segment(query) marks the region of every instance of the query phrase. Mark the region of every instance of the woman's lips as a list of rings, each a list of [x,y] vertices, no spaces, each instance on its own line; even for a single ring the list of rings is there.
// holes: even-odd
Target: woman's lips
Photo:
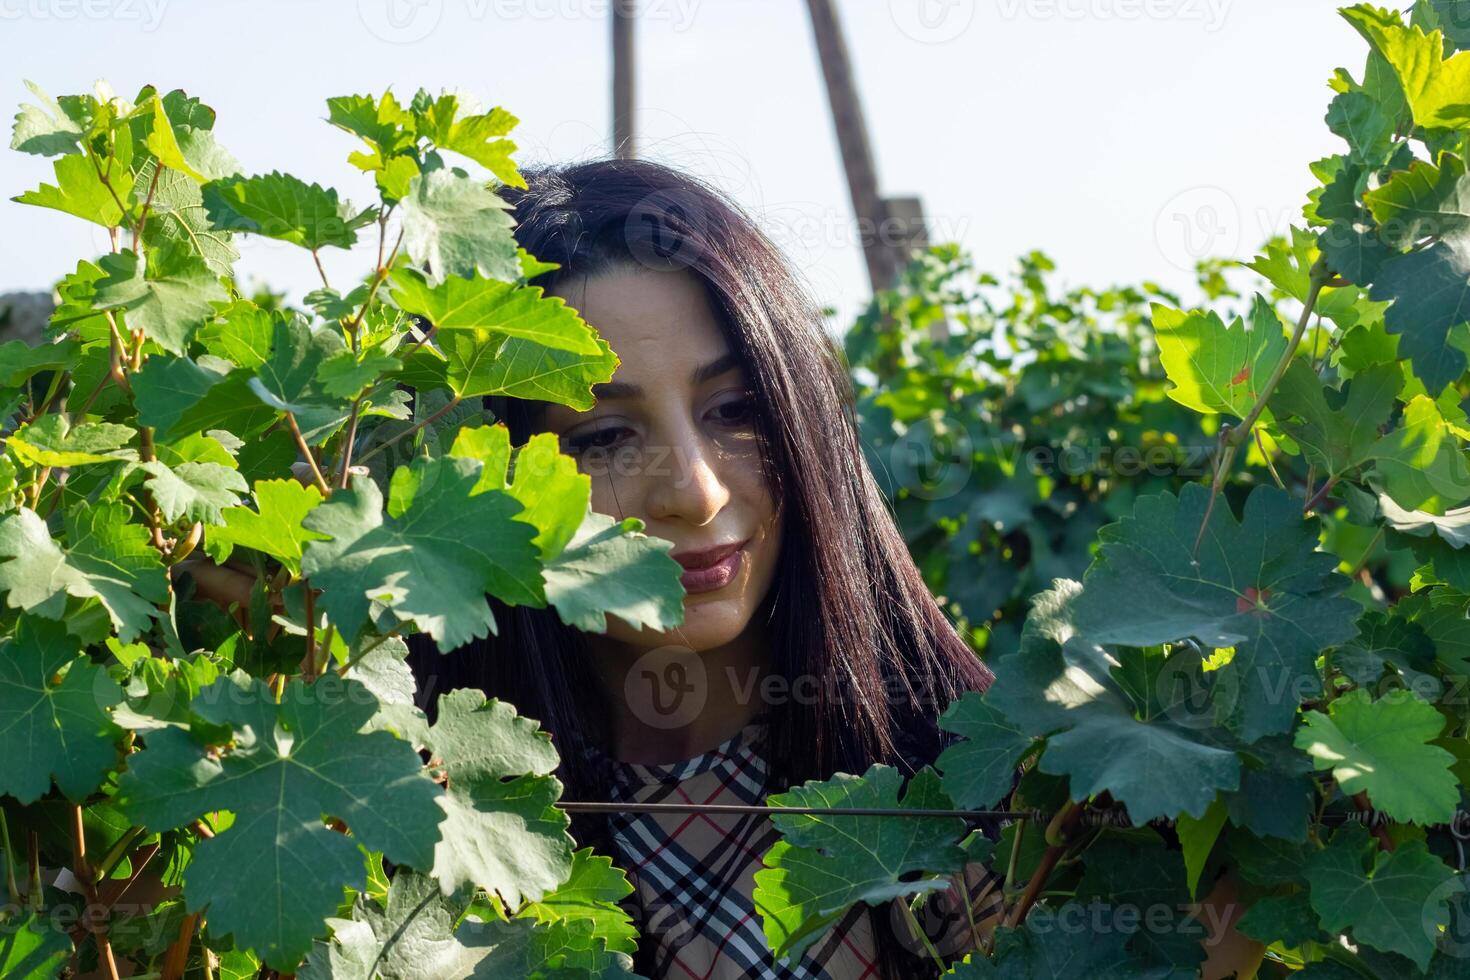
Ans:
[[[680,581],[687,593],[700,593],[721,588],[733,581],[739,570],[745,554],[744,544],[723,559],[708,567],[686,570],[681,576]]]

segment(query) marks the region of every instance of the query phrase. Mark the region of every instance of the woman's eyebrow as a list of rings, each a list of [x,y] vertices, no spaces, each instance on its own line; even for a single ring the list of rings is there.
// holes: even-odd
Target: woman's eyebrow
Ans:
[[[691,374],[690,381],[691,386],[697,386],[738,367],[740,359],[733,353],[727,353],[715,360],[696,368]],[[596,400],[632,398],[642,395],[645,391],[641,385],[624,382],[608,382],[592,386],[591,392]]]

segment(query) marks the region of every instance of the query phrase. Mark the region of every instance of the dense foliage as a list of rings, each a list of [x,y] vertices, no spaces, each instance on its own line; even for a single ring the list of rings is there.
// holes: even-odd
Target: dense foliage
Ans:
[[[1470,476],[1465,379],[1470,341],[1470,182],[1465,165],[1470,116],[1470,37],[1462,5],[1443,0],[1401,14],[1361,4],[1341,12],[1371,49],[1362,74],[1337,71],[1325,122],[1345,146],[1311,168],[1320,179],[1297,227],[1248,265],[1262,291],[1238,297],[1220,265],[1204,269],[1206,290],[1235,314],[1147,301],[1149,289],[1051,296],[1034,257],[1006,302],[993,279],[974,284],[955,253],[935,249],[855,334],[849,349],[867,385],[862,410],[879,469],[889,461],[898,511],[932,582],[964,615],[998,676],[994,688],[951,705],[942,724],[962,738],[910,785],[926,787],[925,806],[995,807],[1008,795],[1017,765],[1025,770],[1009,806],[1047,816],[1008,825],[993,856],[1008,872],[1005,926],[950,974],[960,978],[1197,976],[1228,913],[1265,974],[1328,980],[1359,977],[1462,977],[1470,971],[1470,875],[1465,871],[1470,589]],[[850,903],[909,895],[916,904],[986,842],[967,837],[962,820],[933,817],[911,851],[885,852],[896,817],[777,815],[783,838],[767,857],[756,901],[774,947],[798,951]],[[786,806],[880,796],[899,806],[889,769],[806,785],[775,800]],[[1113,454],[1103,471],[1024,465],[1028,449],[1103,446]],[[1118,460],[1166,447],[1141,477],[1121,479]],[[1020,599],[1036,591],[1019,637],[1002,631]],[[1186,463],[1203,436],[1210,448],[1202,474]],[[1091,547],[1073,532],[1110,518]],[[927,329],[939,315],[952,320],[948,340]],[[849,878],[862,886],[834,891],[829,882]]]
[[[498,184],[524,185],[511,159],[511,114],[471,112],[452,96],[332,98],[329,122],[362,142],[349,159],[373,179],[378,202],[357,210],[331,190],[279,172],[246,176],[213,137],[214,112],[179,91],[122,98],[100,90],[24,106],[15,121],[13,148],[54,158],[55,181],[16,198],[105,227],[111,250],[64,277],[45,343],[0,345],[0,399],[8,422],[0,472],[0,842],[8,900],[0,916],[0,977],[46,977],[73,970],[160,976],[254,976],[262,967],[303,977],[627,975],[635,934],[616,902],[632,890],[621,872],[570,839],[550,738],[509,706],[465,690],[440,696],[433,725],[416,706],[403,635],[424,631],[446,651],[495,629],[487,594],[513,605],[548,607],[581,630],[604,631],[607,612],[660,630],[682,622],[681,568],[635,518],[619,522],[589,510],[590,480],[547,434],[512,451],[508,430],[478,407],[486,394],[532,397],[587,409],[592,385],[610,379],[619,359],[574,310],[525,282],[546,267],[517,247]],[[300,312],[244,295],[231,276],[239,234],[299,245],[303,263],[376,234],[376,262],[342,292],[323,278]],[[184,563],[199,549],[254,573],[250,601],[237,617],[190,594]]]

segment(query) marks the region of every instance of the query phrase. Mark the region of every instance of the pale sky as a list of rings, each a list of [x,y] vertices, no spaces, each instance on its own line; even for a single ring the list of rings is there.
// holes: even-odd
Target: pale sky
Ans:
[[[1248,257],[1261,240],[1295,222],[1311,179],[1307,164],[1340,148],[1322,121],[1330,94],[1325,81],[1339,64],[1360,75],[1367,47],[1326,0],[838,0],[885,195],[921,195],[935,240],[960,240],[982,269],[1005,271],[1016,255],[1037,247],[1051,253],[1067,283],[1101,285],[1151,279],[1190,294],[1192,260],[1205,252]],[[517,114],[521,165],[604,156],[610,126],[607,0],[0,0],[0,88],[6,117],[29,96],[21,81],[29,78],[54,95],[84,91],[99,77],[130,98],[143,83],[185,90],[218,110],[217,136],[251,174],[277,168],[333,187],[363,206],[374,197],[370,180],[345,162],[357,141],[323,122],[329,95],[451,88]],[[802,0],[639,0],[637,106],[643,155],[696,172],[731,193],[785,249],[820,300],[850,315],[867,295],[867,284],[807,16]],[[106,249],[105,236],[78,219],[7,200],[51,177],[48,160],[7,150],[0,154],[0,289],[44,288],[76,264]],[[289,245],[246,240],[241,273],[299,295],[317,284],[308,254]],[[343,282],[368,267],[369,255],[327,254],[328,271]]]

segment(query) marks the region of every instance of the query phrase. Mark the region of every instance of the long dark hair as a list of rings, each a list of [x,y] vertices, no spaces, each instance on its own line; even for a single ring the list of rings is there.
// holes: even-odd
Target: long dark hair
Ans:
[[[549,290],[570,277],[591,276],[626,265],[688,271],[701,279],[731,350],[741,361],[757,406],[757,431],[767,476],[785,521],[775,581],[760,614],[770,616],[773,671],[789,683],[805,677],[813,697],[789,698],[768,708],[767,756],[775,788],[889,762],[909,772],[933,760],[941,745],[934,719],[963,691],[986,689],[992,675],[957,633],[924,583],[861,451],[850,383],[841,351],[825,331],[822,316],[784,256],[746,214],[707,184],[669,167],[640,160],[601,160],[523,171],[529,190],[502,189],[516,222],[515,238],[532,256],[560,267],[531,281]],[[562,624],[552,609],[509,608],[491,599],[499,634],[441,655],[421,636],[410,642],[424,700],[450,687],[468,686],[513,703],[552,734],[561,754],[566,799],[607,800],[609,774],[589,747],[609,744],[603,693],[587,662],[584,634]],[[487,405],[506,423],[517,446],[534,434],[541,413],[536,402],[491,397]],[[585,845],[606,841],[606,820],[574,820],[573,833]]]

